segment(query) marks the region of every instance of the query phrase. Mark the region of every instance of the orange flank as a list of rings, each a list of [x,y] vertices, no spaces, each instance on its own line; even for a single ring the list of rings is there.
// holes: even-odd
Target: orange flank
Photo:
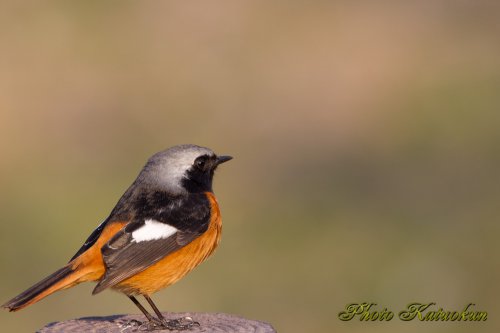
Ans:
[[[105,227],[97,241],[87,250],[71,262],[72,268],[76,272],[80,273],[81,277],[77,282],[78,283],[89,281],[96,281],[102,278],[105,272],[105,268],[101,252],[101,248],[120,230],[128,223],[126,222],[113,222]]]

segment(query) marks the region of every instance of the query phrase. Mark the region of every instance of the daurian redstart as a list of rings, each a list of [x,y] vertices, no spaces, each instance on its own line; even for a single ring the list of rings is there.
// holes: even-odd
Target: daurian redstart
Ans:
[[[92,294],[96,294],[108,288],[122,292],[129,297],[148,319],[147,324],[160,327],[180,329],[189,327],[190,323],[178,321],[167,321],[152,301],[150,295],[178,281],[210,255],[218,245],[221,235],[221,217],[219,207],[212,189],[212,183],[214,172],[218,165],[233,158],[229,156],[218,156],[210,149],[194,145],[179,145],[153,155],[142,169],[137,178],[122,196],[107,218],[95,229],[82,246],[66,265],[3,305],[9,311],[16,311],[34,303],[59,290],[65,289],[86,281],[98,281]],[[143,295],[156,314],[157,318],[151,315],[136,299],[137,295]]]

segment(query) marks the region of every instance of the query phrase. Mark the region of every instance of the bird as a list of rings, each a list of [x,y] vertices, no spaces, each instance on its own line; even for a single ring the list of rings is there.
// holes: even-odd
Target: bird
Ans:
[[[107,218],[94,230],[67,264],[4,304],[2,306],[10,311],[17,311],[35,303],[57,291],[69,288],[83,282],[93,281],[98,283],[92,291],[93,296],[108,288],[125,294],[140,310],[146,316],[148,327],[165,327],[171,329],[186,329],[197,323],[189,317],[187,321],[179,320],[166,320],[151,298],[152,294],[177,282],[214,252],[221,238],[222,224],[220,209],[212,187],[214,173],[219,165],[232,159],[231,155],[217,155],[209,148],[191,144],[182,144],[159,152],[150,157],[132,184],[121,197]],[[156,317],[150,314],[138,300],[136,296],[143,296],[155,313]]]

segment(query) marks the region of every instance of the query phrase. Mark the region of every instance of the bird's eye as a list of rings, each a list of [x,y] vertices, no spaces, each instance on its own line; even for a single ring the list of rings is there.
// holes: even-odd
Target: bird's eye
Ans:
[[[202,157],[201,157],[197,159],[196,159],[194,164],[198,169],[203,170],[205,166],[206,162],[206,159]]]

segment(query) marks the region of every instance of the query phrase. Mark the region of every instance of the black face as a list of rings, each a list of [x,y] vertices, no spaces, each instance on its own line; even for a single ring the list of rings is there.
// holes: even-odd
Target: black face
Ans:
[[[197,157],[192,166],[187,172],[187,177],[183,181],[183,185],[186,190],[191,193],[204,192],[212,192],[212,183],[214,172],[218,165],[227,160],[222,160],[214,155],[204,155]]]

